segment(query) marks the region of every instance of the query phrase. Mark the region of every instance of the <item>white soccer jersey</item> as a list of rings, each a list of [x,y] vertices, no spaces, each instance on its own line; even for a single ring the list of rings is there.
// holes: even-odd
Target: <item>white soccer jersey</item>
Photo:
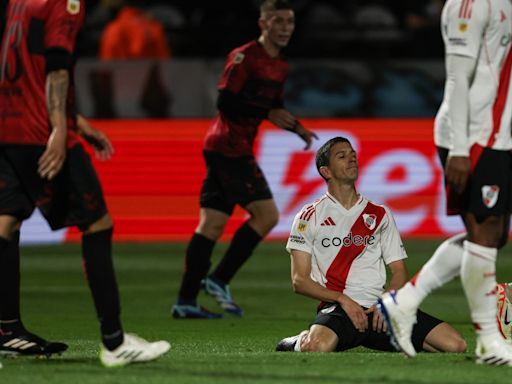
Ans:
[[[511,128],[512,107],[510,78],[512,62],[510,46],[512,35],[512,6],[509,0],[446,0],[441,17],[441,25],[446,54],[460,55],[475,58],[477,62],[475,76],[469,91],[469,147],[476,143],[482,146],[500,150],[512,149]],[[434,137],[436,145],[450,149],[453,147],[453,132],[450,132],[450,122],[448,114],[448,98],[450,94],[445,86],[445,97],[436,117]]]
[[[313,204],[305,206],[295,217],[286,247],[288,251],[299,250],[311,254],[312,260],[311,279],[329,289],[343,293],[364,307],[369,307],[375,303],[382,293],[386,280],[386,265],[395,261],[407,258],[397,227],[389,210],[384,206],[374,204],[362,196],[352,208],[347,211],[331,194],[327,193]]]

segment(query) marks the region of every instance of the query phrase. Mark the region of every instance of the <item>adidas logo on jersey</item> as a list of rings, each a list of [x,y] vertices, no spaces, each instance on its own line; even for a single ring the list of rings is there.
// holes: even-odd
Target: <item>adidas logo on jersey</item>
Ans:
[[[332,226],[336,225],[332,218],[330,217],[329,217],[323,221],[320,225],[323,226]]]

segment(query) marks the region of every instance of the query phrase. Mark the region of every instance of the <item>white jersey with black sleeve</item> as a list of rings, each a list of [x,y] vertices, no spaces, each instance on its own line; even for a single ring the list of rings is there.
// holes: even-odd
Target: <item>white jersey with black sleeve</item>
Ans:
[[[466,156],[474,144],[498,150],[512,150],[511,130],[512,110],[512,91],[510,78],[512,66],[511,41],[512,35],[512,3],[508,0],[447,0],[442,11],[441,26],[446,55],[476,59],[476,64],[468,95],[457,94],[449,80],[449,68],[447,68],[447,79],[443,101],[435,120],[434,139],[437,146],[448,148],[452,155]],[[456,127],[450,119],[450,106],[458,102],[468,102],[467,126]]]
[[[355,205],[347,211],[331,194],[327,193],[313,204],[305,206],[295,217],[287,244],[287,251],[298,250],[311,254],[311,279],[329,289],[343,293],[364,307],[369,307],[375,303],[382,293],[386,280],[386,265],[395,261],[407,258],[398,230],[389,209],[382,205],[375,204],[361,196]]]

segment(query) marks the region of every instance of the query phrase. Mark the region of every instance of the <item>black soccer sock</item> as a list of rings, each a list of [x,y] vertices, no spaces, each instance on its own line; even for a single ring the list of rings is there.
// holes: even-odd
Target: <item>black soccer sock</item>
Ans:
[[[109,350],[113,350],[123,342],[123,332],[120,317],[120,299],[113,265],[112,254],[112,238],[113,228],[110,229],[82,235],[82,253],[84,265],[84,272],[90,288],[98,317],[101,325],[102,342]]]
[[[234,236],[229,247],[220,263],[213,273],[212,276],[226,284],[228,284],[236,273],[252,254],[255,248],[263,238],[255,230],[251,228],[247,221],[237,230]]]
[[[20,258],[19,247],[20,231],[13,232],[11,240],[0,238],[0,319],[9,321],[18,320],[21,325],[20,316]],[[2,324],[2,330],[6,327],[16,327],[15,323],[9,323],[12,325]]]
[[[211,265],[210,259],[216,242],[198,233],[194,233],[191,240],[188,245],[186,252],[184,276],[183,276],[178,298],[178,303],[183,302],[195,303],[198,294],[200,289],[200,281],[206,276]]]

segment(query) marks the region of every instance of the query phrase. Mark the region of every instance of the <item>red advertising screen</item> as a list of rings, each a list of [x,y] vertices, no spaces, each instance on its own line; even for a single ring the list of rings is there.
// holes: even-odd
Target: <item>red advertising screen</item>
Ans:
[[[313,201],[325,192],[325,184],[318,174],[314,163],[315,150],[330,137],[343,136],[349,138],[357,151],[360,163],[360,175],[357,186],[359,191],[375,202],[390,206],[403,237],[435,237],[461,231],[463,227],[458,217],[445,216],[442,174],[432,140],[432,120],[308,120],[304,119],[302,124],[318,133],[319,139],[311,150],[303,151],[303,142],[295,134],[264,124],[261,129],[255,147],[255,154],[269,182],[280,212],[280,222],[268,237],[285,239],[295,214],[306,204]],[[105,131],[112,140],[115,150],[113,158],[106,162],[94,161],[102,183],[110,211],[115,221],[115,240],[132,240],[143,241],[188,240],[198,223],[199,201],[198,197],[205,171],[202,155],[202,141],[211,120],[146,120],[112,121],[93,121],[98,128]],[[246,217],[245,212],[238,208],[228,226],[225,238],[229,238]],[[66,240],[77,240],[77,230],[70,230],[66,235]]]

